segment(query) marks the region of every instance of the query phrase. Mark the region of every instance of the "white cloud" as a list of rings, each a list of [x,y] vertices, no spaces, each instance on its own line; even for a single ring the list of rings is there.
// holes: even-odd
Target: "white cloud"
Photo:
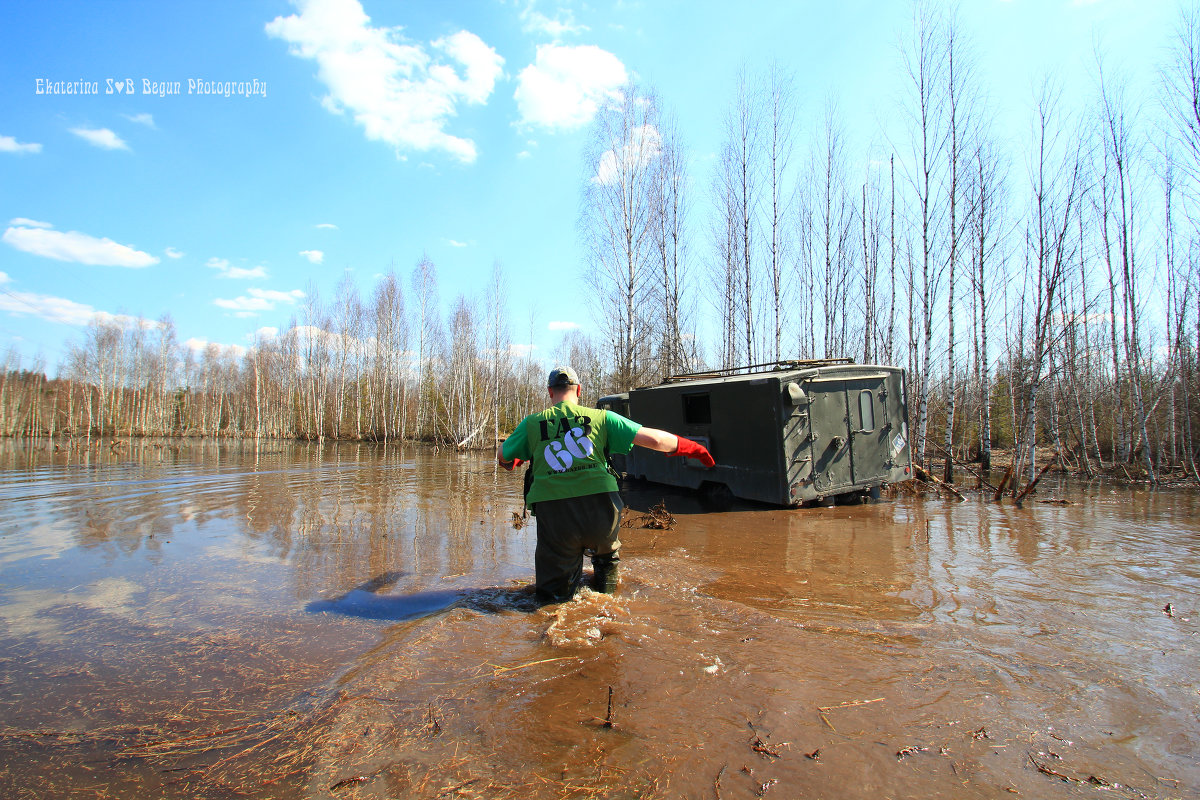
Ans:
[[[6,229],[0,240],[19,250],[47,258],[91,265],[114,266],[133,268],[143,268],[159,263],[160,259],[127,245],[119,244],[107,238],[97,238],[75,231],[65,233],[41,227],[13,226]]]
[[[220,277],[231,279],[264,279],[268,276],[265,267],[261,265],[252,268],[232,267]]]
[[[534,62],[521,71],[514,97],[517,102],[523,124],[557,130],[571,130],[587,125],[603,103],[618,96],[627,79],[625,67],[615,55],[595,46],[538,45]]]
[[[328,223],[320,223],[314,226],[318,229],[338,230],[338,226],[336,224]]]
[[[70,132],[82,138],[94,146],[106,149],[120,149],[129,150],[128,145],[116,134],[112,130],[105,128],[96,129],[80,128],[71,128]]]
[[[475,142],[448,134],[445,130],[459,103],[484,103],[500,77],[504,60],[475,34],[463,31],[432,41],[428,46],[407,41],[397,28],[374,28],[358,0],[292,0],[301,13],[286,17],[277,17],[266,25],[266,33],[289,43],[289,52],[296,56],[317,61],[317,77],[329,91],[321,103],[332,113],[350,112],[369,140],[381,141],[401,150],[429,151],[440,150],[467,164],[476,158]],[[461,72],[450,64],[461,65]]]
[[[662,139],[658,130],[653,125],[644,125],[630,131],[630,140],[622,144],[620,148],[607,151],[601,156],[596,175],[592,178],[592,182],[604,185],[609,185],[618,181],[623,173],[637,169],[644,168],[660,156]]]
[[[320,250],[305,250],[299,252],[299,255],[307,259],[310,263],[317,264],[323,263],[324,257],[324,252]]]
[[[553,331],[563,331],[572,330],[580,328],[580,324],[570,321],[552,321],[548,323],[548,330]]]
[[[11,282],[11,278],[4,272],[0,271],[0,285],[2,285]]]
[[[268,276],[265,267],[261,265],[251,268],[238,267],[232,266],[227,259],[212,257],[206,262],[206,266],[219,272],[218,278],[233,279],[264,279]]]
[[[182,258],[186,254],[181,251],[173,247],[167,247],[164,251],[165,255],[172,259],[178,259]]]
[[[212,342],[205,339],[193,337],[183,342],[185,346],[197,354],[202,354],[211,347],[216,348],[218,354],[240,358],[244,356],[248,351],[246,347],[234,344],[223,344]]]
[[[456,248],[465,248],[469,246],[469,244],[465,242],[461,242],[453,239],[445,239],[446,243],[450,246]]]
[[[54,226],[50,223],[19,217],[11,220],[9,224],[12,226],[42,228],[51,228]]]
[[[349,349],[367,347],[373,347],[377,341],[374,337],[360,338],[326,330],[317,326],[299,325],[288,328],[283,337],[285,340],[297,343],[303,348],[309,342],[320,342],[328,347],[336,349]],[[395,354],[402,357],[408,357],[412,351],[393,350]]]
[[[509,354],[515,357],[522,358],[527,358],[531,356],[533,351],[539,349],[535,344],[510,344],[508,350]]]
[[[31,315],[52,322],[81,326],[86,325],[94,320],[102,322],[115,323],[126,328],[140,323],[143,327],[156,327],[157,324],[125,315],[116,315],[96,309],[90,305],[76,302],[65,298],[20,291],[6,291],[0,293],[0,311],[19,316]]]
[[[235,316],[244,317],[253,316],[260,312],[273,310],[278,303],[293,304],[305,296],[301,290],[281,291],[250,288],[247,295],[231,299],[218,298],[214,300],[214,305],[235,312]]]
[[[158,129],[151,113],[141,113],[140,114],[130,115],[123,115],[124,117],[132,122],[146,126],[152,129]]]
[[[300,290],[281,291],[277,290],[265,290],[251,288],[249,292],[252,296],[264,299],[270,302],[282,302],[291,304],[304,297],[305,293]]]
[[[6,136],[0,136],[0,152],[19,153],[39,153],[43,147],[40,143],[20,143],[14,137]]]
[[[542,34],[558,39],[565,34],[575,34],[590,30],[587,26],[575,22],[573,12],[569,9],[558,9],[558,14],[556,18],[552,18],[534,9],[532,1],[521,11],[520,16],[523,31],[527,33]]]

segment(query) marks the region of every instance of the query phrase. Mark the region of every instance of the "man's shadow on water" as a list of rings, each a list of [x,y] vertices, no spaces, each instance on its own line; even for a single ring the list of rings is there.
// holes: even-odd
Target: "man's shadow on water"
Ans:
[[[335,613],[375,620],[402,621],[416,619],[460,607],[488,613],[522,612],[527,613],[535,611],[544,604],[535,597],[533,585],[512,587],[486,587],[478,589],[440,589],[419,591],[403,594],[388,593],[407,573],[395,571],[381,574],[337,597],[312,601],[306,607],[307,611],[315,613]]]

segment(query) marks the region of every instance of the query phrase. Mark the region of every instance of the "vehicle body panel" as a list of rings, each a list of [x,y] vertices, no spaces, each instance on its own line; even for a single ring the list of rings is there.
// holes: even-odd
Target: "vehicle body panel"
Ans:
[[[642,424],[676,433],[706,445],[717,464],[706,469],[694,461],[637,448],[625,457],[613,456],[614,468],[631,476],[680,487],[725,486],[736,497],[791,506],[872,490],[911,478],[911,459],[907,441],[905,371],[892,367],[837,362],[787,362],[771,370],[745,374],[672,379],[662,384],[602,398],[597,406],[617,411]]]

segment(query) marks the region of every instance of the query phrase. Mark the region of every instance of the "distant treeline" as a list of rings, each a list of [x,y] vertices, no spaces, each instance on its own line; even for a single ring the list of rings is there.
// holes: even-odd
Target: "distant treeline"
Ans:
[[[1185,10],[1165,37],[1157,96],[1147,103],[1098,55],[1088,95],[1067,98],[1048,80],[1031,100],[1027,140],[1015,142],[998,136],[969,31],[936,5],[919,3],[895,65],[904,87],[874,144],[855,153],[833,102],[817,114],[800,114],[793,77],[779,64],[756,78],[743,73],[725,113],[725,138],[713,161],[689,157],[684,133],[652,88],[631,84],[595,117],[585,154],[580,226],[587,262],[579,296],[591,301],[597,334],[568,333],[552,359],[577,368],[589,399],[684,372],[793,358],[841,357],[904,366],[908,373],[909,439],[918,463],[938,462],[950,479],[954,460],[990,463],[992,447],[1014,448],[1019,471],[1032,476],[1037,445],[1051,447],[1067,465],[1089,474],[1103,468],[1155,480],[1175,472],[1198,480],[1196,431],[1200,421],[1200,91],[1200,15]],[[70,352],[55,382],[11,360],[0,379],[0,433],[12,435],[175,435],[422,440],[485,447],[543,401],[546,361],[511,343],[502,269],[477,296],[459,295],[443,316],[435,266],[423,257],[406,282],[386,275],[365,302],[348,279],[325,304],[310,290],[303,312],[284,331],[261,335],[242,352],[181,346],[169,321],[128,326],[96,322]]]
[[[394,273],[380,280],[367,304],[360,300],[358,288],[346,278],[329,306],[311,292],[302,316],[281,332],[264,332],[247,349],[208,345],[198,350],[178,342],[172,321],[124,323],[96,320],[69,351],[58,379],[49,381],[40,370],[22,370],[13,356],[0,376],[0,434],[31,436],[183,436],[377,440],[422,440],[464,447],[488,446],[545,398],[545,375],[540,364],[513,355],[503,317],[502,276],[499,269],[481,304],[490,312],[481,316],[477,304],[460,295],[446,320],[439,316],[435,265],[423,258],[414,271],[408,297]]]

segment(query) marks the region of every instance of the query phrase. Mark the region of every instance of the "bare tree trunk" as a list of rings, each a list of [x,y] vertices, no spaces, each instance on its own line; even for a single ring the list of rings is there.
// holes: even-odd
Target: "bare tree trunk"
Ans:
[[[1078,142],[1073,149],[1068,146],[1059,174],[1049,174],[1053,167],[1049,162],[1058,148],[1057,141],[1061,134],[1055,118],[1056,98],[1045,88],[1038,103],[1036,135],[1036,160],[1033,166],[1033,230],[1032,253],[1036,285],[1034,290],[1033,343],[1021,429],[1025,438],[1023,447],[1030,481],[1034,478],[1036,414],[1042,371],[1050,354],[1054,301],[1063,276],[1069,247],[1068,234],[1080,188],[1081,156]]]
[[[768,152],[771,204],[769,253],[773,320],[773,358],[777,361],[783,358],[782,335],[785,322],[784,314],[786,310],[783,275],[784,265],[790,250],[786,221],[790,200],[785,194],[785,186],[792,149],[792,133],[795,115],[793,100],[793,81],[790,75],[783,75],[778,64],[772,64],[769,76],[769,104],[770,122]]]
[[[1152,484],[1156,479],[1147,427],[1147,415],[1143,398],[1138,286],[1139,272],[1134,248],[1136,240],[1133,163],[1138,156],[1122,86],[1113,87],[1107,79],[1101,62],[1098,66],[1101,87],[1102,129],[1106,165],[1115,171],[1116,187],[1115,208],[1107,203],[1116,231],[1117,262],[1122,286],[1123,345],[1129,378],[1135,425],[1139,432],[1142,445],[1143,465]],[[1110,174],[1106,168],[1105,179]]]
[[[989,295],[991,288],[992,254],[995,246],[993,230],[998,230],[996,201],[999,191],[998,163],[995,154],[982,142],[975,150],[975,165],[970,218],[973,245],[971,279],[976,317],[973,336],[977,342],[976,367],[976,379],[979,395],[980,464],[985,473],[991,469],[992,430],[991,425],[991,373],[989,343]]]
[[[660,158],[661,140],[657,99],[631,84],[625,87],[620,104],[603,108],[593,124],[586,160],[590,174],[585,185],[581,226],[585,232],[595,287],[595,297],[616,366],[615,377],[621,387],[627,389],[643,381],[648,365],[648,321],[645,311],[654,273],[648,268],[652,254],[654,225],[652,203],[656,159]]]
[[[890,250],[889,273],[889,314],[888,319],[886,363],[893,364],[895,357],[895,309],[896,287],[896,258],[897,254],[895,230],[896,203],[895,198],[895,157],[894,153],[889,156],[890,192],[889,214],[890,220]]]
[[[955,347],[955,323],[957,300],[956,277],[960,234],[958,221],[959,175],[961,152],[964,142],[964,127],[968,123],[965,104],[964,80],[956,20],[952,17],[946,25],[947,86],[946,93],[949,114],[948,129],[950,140],[948,155],[950,181],[947,199],[949,205],[947,308],[947,368],[945,396],[946,418],[944,447],[945,455],[943,481],[947,483],[954,483],[953,437],[957,392],[957,371]]]
[[[917,6],[912,48],[904,53],[905,66],[915,107],[911,111],[914,121],[914,150],[912,182],[917,196],[921,242],[921,277],[920,298],[921,320],[920,365],[921,377],[918,394],[916,460],[923,468],[928,466],[926,453],[931,377],[933,306],[935,299],[937,279],[934,262],[937,247],[936,222],[940,212],[937,188],[941,181],[940,166],[946,137],[940,108],[936,102],[936,95],[942,83],[942,69],[946,59],[946,44],[943,26],[930,5]]]

